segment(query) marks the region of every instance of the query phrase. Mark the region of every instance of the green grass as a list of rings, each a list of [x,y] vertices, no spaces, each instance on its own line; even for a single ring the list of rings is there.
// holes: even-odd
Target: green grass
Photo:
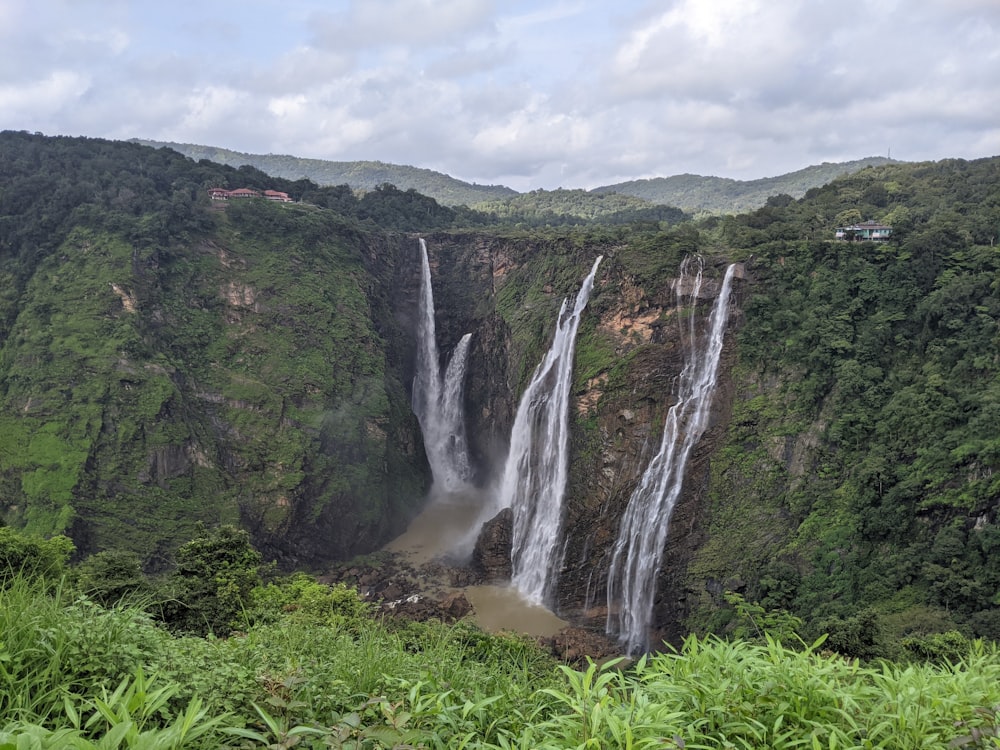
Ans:
[[[104,609],[61,586],[53,588],[14,577],[0,593],[0,748],[275,748],[559,748],[734,748],[751,749],[1000,747],[1000,653],[974,641],[961,657],[939,664],[858,663],[823,651],[822,642],[790,648],[768,636],[762,644],[690,637],[679,650],[579,670],[555,665],[530,642],[514,635],[491,636],[468,624],[400,623],[371,619],[346,589],[324,587],[299,577],[282,587],[261,589],[248,629],[227,639],[171,636],[136,607]]]

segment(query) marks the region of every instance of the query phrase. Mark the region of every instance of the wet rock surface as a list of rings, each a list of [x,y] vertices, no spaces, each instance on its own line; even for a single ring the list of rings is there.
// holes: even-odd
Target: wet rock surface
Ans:
[[[411,565],[402,554],[381,553],[335,567],[319,579],[326,583],[342,583],[356,588],[364,600],[374,604],[381,614],[415,620],[439,620],[450,624],[472,613],[472,606],[462,592],[450,589],[475,583],[474,575],[468,570],[440,561],[434,561],[418,566]]]
[[[551,637],[538,639],[539,644],[548,650],[559,660],[576,666],[582,666],[590,659],[597,662],[621,655],[621,650],[616,642],[602,634],[580,627],[570,626]]]

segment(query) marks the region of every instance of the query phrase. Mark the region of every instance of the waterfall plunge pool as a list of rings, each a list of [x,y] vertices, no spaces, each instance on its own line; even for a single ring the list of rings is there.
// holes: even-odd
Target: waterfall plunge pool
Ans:
[[[481,490],[469,488],[461,491],[433,494],[422,512],[410,524],[405,532],[387,544],[383,549],[403,556],[411,564],[417,567],[438,559],[454,560],[467,559],[479,530],[484,503],[488,501]],[[478,625],[489,632],[512,631],[534,636],[552,636],[568,625],[545,607],[529,602],[515,589],[508,585],[476,585],[461,589],[474,608],[473,619]]]

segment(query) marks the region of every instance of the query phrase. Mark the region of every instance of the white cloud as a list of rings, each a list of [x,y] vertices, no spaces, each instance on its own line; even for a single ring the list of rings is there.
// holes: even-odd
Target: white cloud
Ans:
[[[86,92],[90,82],[88,76],[78,72],[63,70],[54,70],[43,78],[20,84],[10,84],[0,85],[0,111],[7,122],[14,123],[20,118],[46,121],[63,111],[70,110]]]
[[[290,0],[284,4],[243,3],[237,16],[186,0],[168,5],[105,0],[5,0],[0,3],[0,127],[110,137],[150,137],[338,160],[373,159],[425,166],[482,183],[507,182],[516,188],[589,187],[627,179],[688,172],[750,178],[790,171],[813,163],[887,152],[910,160],[996,153],[1000,118],[1000,2],[990,0],[847,0],[804,3],[794,0],[524,0]]]
[[[350,49],[375,48],[389,46],[419,47],[423,45],[453,45],[470,35],[494,32],[492,20],[496,4],[491,0],[351,0],[345,12],[316,12],[311,21],[318,45]]]

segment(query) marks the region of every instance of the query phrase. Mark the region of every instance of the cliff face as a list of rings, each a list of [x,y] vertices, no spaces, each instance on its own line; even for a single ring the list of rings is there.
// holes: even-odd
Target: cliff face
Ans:
[[[670,276],[663,275],[648,284],[633,271],[634,261],[626,246],[601,241],[576,247],[570,245],[538,247],[524,241],[442,235],[427,236],[437,303],[439,339],[445,352],[467,330],[475,335],[466,390],[471,441],[483,483],[500,470],[519,393],[548,345],[562,298],[575,294],[595,255],[605,255],[578,337],[572,410],[572,439],[565,519],[566,552],[555,605],[560,614],[599,629],[604,627],[607,568],[621,518],[630,497],[660,441],[664,416],[676,397],[674,384],[686,358],[678,317],[698,316],[700,331],[720,286],[717,281],[705,285],[704,293],[693,306],[678,309]],[[682,499],[675,511],[661,575],[655,618],[661,637],[679,637],[687,613],[685,584],[687,565],[705,538],[705,504],[711,455],[725,434],[733,388],[728,374],[735,352],[730,335],[725,347],[710,429],[697,446],[688,472]],[[733,304],[738,309],[745,291],[745,274],[741,269]],[[741,322],[737,313],[728,322],[733,331]],[[723,265],[707,271],[721,280]]]
[[[290,567],[367,552],[404,527],[426,490],[427,472],[399,366],[407,360],[407,334],[394,323],[388,291],[393,270],[381,241],[343,226],[331,213],[255,201],[218,213],[213,227],[182,242],[151,248],[137,247],[113,231],[81,225],[35,271],[25,287],[1,354],[0,467],[5,520],[39,534],[70,532],[83,553],[111,547],[131,548],[143,555],[150,569],[166,565],[173,547],[192,536],[195,523],[243,522],[263,552]]]
[[[703,346],[708,314],[717,295],[724,267],[708,270],[719,275],[715,282],[706,284],[699,299],[679,304],[672,290],[675,279],[665,278],[648,292],[623,271],[620,279],[608,279],[608,286],[620,290],[611,305],[598,312],[592,336],[601,337],[612,346],[619,365],[579,383],[587,388],[578,397],[567,507],[567,547],[558,590],[558,607],[563,614],[601,629],[607,618],[607,575],[621,520],[634,489],[660,446],[666,413],[676,403],[678,379],[695,342],[686,341],[687,316],[696,315],[697,346]],[[683,489],[671,516],[656,589],[651,643],[681,638],[688,611],[685,589],[687,566],[705,539],[705,509],[710,475],[710,460],[725,437],[732,401],[731,365],[735,352],[733,333],[742,321],[738,309],[745,291],[744,272],[740,265],[717,383],[711,406],[709,428],[695,446],[685,473]]]

